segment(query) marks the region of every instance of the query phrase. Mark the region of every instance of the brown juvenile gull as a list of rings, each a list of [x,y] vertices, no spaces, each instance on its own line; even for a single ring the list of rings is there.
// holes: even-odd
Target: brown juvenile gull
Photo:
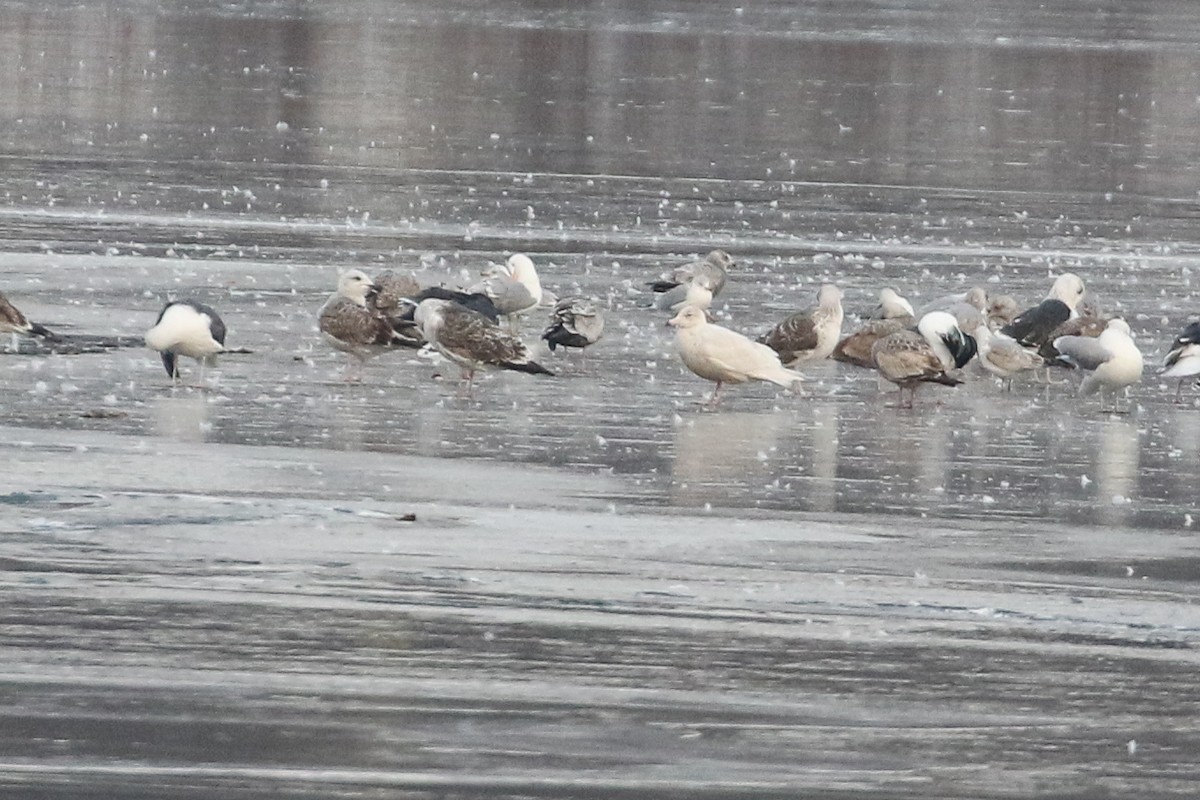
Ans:
[[[1163,367],[1160,374],[1165,377],[1179,378],[1175,400],[1176,404],[1182,402],[1181,394],[1183,385],[1187,379],[1200,375],[1200,321],[1190,323],[1173,342],[1172,348],[1164,358]]]
[[[605,323],[604,315],[597,304],[593,301],[578,297],[568,297],[559,301],[554,307],[549,325],[543,332],[541,338],[547,342],[549,348],[553,353],[557,346],[584,349],[597,342],[603,334]]]
[[[911,316],[886,319],[869,320],[838,343],[831,356],[834,360],[867,368],[876,368],[871,349],[876,341],[907,328],[915,328],[916,320]]]
[[[953,316],[945,312],[932,312],[921,318],[916,331],[903,330],[881,339],[874,344],[872,351],[876,366],[881,376],[899,387],[900,396],[899,405],[903,406],[904,389],[910,389],[908,408],[914,406],[916,386],[923,382],[932,382],[955,387],[964,382],[959,370],[969,362],[978,350],[974,338],[959,329]]]
[[[31,322],[10,302],[4,294],[0,292],[0,333],[6,332],[11,333],[11,346],[14,351],[19,349],[18,341],[19,335],[23,334],[41,337],[49,341],[56,341],[57,337],[49,330],[40,324]]]
[[[528,350],[522,341],[481,314],[451,301],[430,298],[424,300],[417,306],[414,318],[425,339],[444,356],[460,366],[469,392],[473,386],[474,373],[481,368],[498,368],[534,374],[554,375],[532,359]]]
[[[692,306],[685,306],[667,323],[676,328],[678,349],[683,362],[695,375],[717,383],[708,405],[717,405],[721,386],[725,383],[742,383],[750,381],[768,381],[797,392],[804,376],[783,366],[777,353],[769,347],[728,329],[709,323],[703,310]]]
[[[397,332],[392,323],[372,302],[376,286],[362,270],[352,269],[340,274],[336,291],[318,311],[318,326],[327,341],[335,348],[349,354],[357,368],[352,374],[348,369],[344,380],[362,380],[362,367],[368,359],[399,345],[413,345],[411,341]]]
[[[169,301],[160,312],[155,324],[144,336],[146,346],[160,352],[163,365],[174,384],[178,383],[180,376],[177,356],[185,356],[196,359],[200,365],[199,386],[203,387],[205,367],[215,362],[215,356],[225,350],[226,327],[217,312],[207,305],[191,300]]]
[[[1103,333],[1097,338],[1078,336],[1065,336],[1055,339],[1054,345],[1063,360],[1078,368],[1090,372],[1080,384],[1079,395],[1084,396],[1100,391],[1100,411],[1104,411],[1104,389],[1124,389],[1128,396],[1128,387],[1140,380],[1143,372],[1143,357],[1133,340],[1129,326],[1122,318],[1110,319]],[[1113,412],[1117,411],[1115,394]]]
[[[1043,358],[1035,352],[1023,347],[1014,340],[1004,336],[993,334],[986,323],[980,323],[974,330],[974,336],[977,342],[979,361],[986,370],[1004,380],[1007,391],[1011,391],[1013,377],[1022,372],[1031,371],[1046,366]]]
[[[844,314],[841,303],[842,291],[832,284],[824,284],[819,291],[817,308],[796,313],[781,322],[761,337],[759,341],[777,352],[782,363],[790,367],[817,362],[830,356],[838,343]]]
[[[704,309],[708,308],[714,298],[720,294],[727,281],[727,271],[736,265],[726,251],[717,249],[710,252],[703,258],[686,263],[662,275],[659,280],[647,284],[655,294],[654,304],[657,309],[677,312],[686,305],[691,305]]]

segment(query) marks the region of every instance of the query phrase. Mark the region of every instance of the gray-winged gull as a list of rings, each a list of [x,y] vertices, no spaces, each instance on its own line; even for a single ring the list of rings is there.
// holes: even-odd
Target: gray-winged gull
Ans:
[[[1053,343],[1063,360],[1089,373],[1080,384],[1079,393],[1082,397],[1098,391],[1101,396],[1101,411],[1105,410],[1103,389],[1125,389],[1128,395],[1128,387],[1140,380],[1143,372],[1143,357],[1133,340],[1129,326],[1123,319],[1115,318],[1108,321],[1106,328],[1097,338],[1078,336],[1065,336],[1057,338]],[[1117,411],[1115,394],[1113,411]]]
[[[973,333],[977,343],[979,360],[984,369],[1003,380],[1007,391],[1011,391],[1013,377],[1023,372],[1034,370],[1046,366],[1043,358],[1035,352],[1024,347],[1014,340],[1002,335],[994,334],[986,323],[979,323]]]
[[[923,305],[917,312],[917,316],[921,318],[934,311],[949,311],[953,306],[964,303],[973,307],[979,311],[985,311],[988,306],[988,297],[986,291],[980,287],[973,287],[964,293],[944,296],[935,299]]]
[[[751,381],[767,381],[798,392],[804,375],[784,367],[775,351],[738,333],[708,322],[704,310],[686,305],[667,323],[675,328],[679,354],[685,366],[698,376],[716,383],[709,405],[718,403],[721,386],[726,383],[736,384]]]
[[[593,300],[576,297],[568,297],[560,300],[553,309],[550,323],[540,337],[547,342],[549,348],[552,352],[558,347],[584,349],[594,344],[602,337],[605,325],[605,318],[598,304]]]
[[[217,312],[207,305],[191,300],[175,300],[167,303],[159,314],[155,324],[144,336],[146,346],[159,352],[164,366],[173,383],[178,383],[180,375],[177,356],[185,356],[196,359],[200,366],[199,386],[203,386],[205,367],[215,362],[215,356],[225,350],[226,327]]]
[[[834,284],[824,284],[818,292],[818,307],[791,315],[759,338],[759,342],[766,345],[776,352],[784,365],[791,367],[817,362],[830,356],[838,343],[844,315],[841,301],[843,292]]]
[[[436,299],[425,299],[417,306],[414,318],[426,340],[444,356],[460,366],[469,392],[472,387],[475,372],[482,368],[498,368],[534,374],[554,375],[551,371],[532,360],[530,353],[522,341],[481,314],[451,301]]]
[[[661,276],[659,280],[647,284],[655,294],[655,308],[677,312],[687,304],[704,309],[708,308],[714,298],[719,295],[727,281],[727,271],[735,266],[732,259],[725,251],[717,249],[710,252],[703,258],[686,263]]]
[[[926,381],[955,387],[964,382],[959,370],[977,353],[977,346],[974,338],[960,330],[952,314],[934,311],[922,317],[916,330],[903,330],[878,340],[873,346],[872,353],[876,367],[882,377],[898,386],[900,394],[899,405],[903,405],[904,388],[910,389],[908,408],[914,406],[916,386]]]
[[[543,291],[537,271],[533,262],[527,255],[518,253],[510,256],[503,265],[493,264],[483,271],[484,282],[470,288],[469,292],[482,292],[490,298],[501,315],[507,317],[510,323],[515,326],[521,316],[540,305],[543,300]]]
[[[1188,378],[1200,375],[1200,321],[1190,323],[1174,341],[1171,349],[1165,356],[1161,373],[1162,377],[1179,378],[1175,402],[1182,402],[1181,394],[1183,385]],[[1200,386],[1199,380],[1196,386]]]

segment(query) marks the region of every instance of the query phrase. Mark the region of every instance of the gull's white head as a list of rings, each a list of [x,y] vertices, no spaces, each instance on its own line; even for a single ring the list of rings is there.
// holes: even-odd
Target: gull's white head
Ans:
[[[880,291],[880,306],[883,311],[885,318],[897,317],[906,315],[913,316],[915,312],[910,302],[889,286]]]
[[[1117,331],[1129,338],[1133,338],[1132,330],[1125,320],[1121,318],[1113,318],[1108,321],[1104,332],[1113,331]]]
[[[705,261],[724,270],[728,270],[735,266],[734,262],[727,252],[717,249],[708,253],[705,258]]]
[[[823,284],[819,292],[818,299],[819,305],[826,308],[835,307],[839,305],[843,297],[843,293],[835,284]]]
[[[533,261],[525,254],[518,253],[510,256],[506,262],[505,266],[509,274],[515,279],[519,281],[523,281],[529,277],[536,278],[536,270]]]
[[[1067,305],[1070,309],[1075,310],[1084,295],[1085,288],[1082,280],[1076,275],[1072,273],[1064,273],[1055,280],[1046,299],[1058,299]]]
[[[697,307],[688,305],[683,307],[667,324],[680,329],[685,329],[697,327],[707,324],[707,318],[704,311]]]
[[[363,271],[356,269],[351,269],[340,274],[337,287],[338,294],[360,305],[364,305],[367,294],[376,287],[370,277]]]

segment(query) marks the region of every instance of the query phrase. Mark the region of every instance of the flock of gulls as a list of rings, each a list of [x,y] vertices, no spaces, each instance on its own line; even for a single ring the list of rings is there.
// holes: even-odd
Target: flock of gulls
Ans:
[[[843,292],[829,283],[819,289],[816,307],[792,314],[755,339],[714,323],[708,309],[725,286],[734,261],[725,251],[715,249],[703,258],[684,263],[647,284],[648,305],[670,313],[681,361],[692,373],[716,384],[707,404],[717,405],[724,385],[763,380],[803,395],[801,367],[829,359],[872,370],[899,388],[899,405],[912,406],[921,383],[960,386],[972,361],[1000,379],[1009,391],[1015,378],[1028,373],[1050,384],[1054,367],[1074,368],[1085,373],[1077,391],[1088,394],[1110,392],[1116,412],[1118,393],[1142,379],[1143,357],[1124,318],[1103,316],[1085,297],[1084,282],[1072,272],[1057,276],[1043,301],[1023,310],[1011,296],[990,297],[982,288],[940,298],[916,308],[891,286],[881,290],[878,305],[857,328],[844,333]],[[476,371],[496,368],[549,376],[555,374],[537,362],[519,334],[524,317],[549,307],[549,320],[540,337],[552,352],[558,347],[584,350],[603,338],[606,317],[598,300],[576,296],[559,299],[543,289],[533,261],[522,253],[485,269],[478,284],[464,288],[422,287],[414,275],[387,271],[372,277],[357,268],[340,273],[335,292],[316,313],[319,330],[330,345],[352,357],[346,380],[360,380],[366,360],[396,348],[430,348],[461,368],[464,391],[471,392]],[[168,375],[178,383],[180,355],[200,363],[199,387],[204,385],[204,371],[225,348],[226,327],[215,309],[191,299],[169,301],[144,337],[145,346],[159,352]],[[1182,402],[1183,383],[1200,375],[1200,321],[1189,324],[1173,342],[1159,374],[1178,380],[1175,402]],[[29,320],[0,293],[0,333],[29,336],[56,341],[55,333]]]

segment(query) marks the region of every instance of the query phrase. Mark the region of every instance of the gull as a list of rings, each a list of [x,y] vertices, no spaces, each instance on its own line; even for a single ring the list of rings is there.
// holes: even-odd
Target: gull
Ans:
[[[1062,336],[1052,342],[1063,360],[1076,367],[1089,372],[1080,385],[1078,392],[1082,397],[1099,391],[1101,398],[1101,411],[1104,411],[1104,388],[1124,390],[1128,396],[1128,387],[1142,379],[1143,358],[1132,338],[1129,326],[1123,319],[1115,318],[1108,321],[1106,328],[1097,338],[1078,336]],[[1113,413],[1117,411],[1115,395]]]
[[[869,315],[868,319],[892,319],[914,317],[915,313],[913,307],[910,302],[891,287],[885,287],[880,292],[880,301],[878,305]]]
[[[936,311],[948,311],[954,306],[964,303],[982,312],[986,310],[988,305],[988,299],[986,291],[980,287],[973,287],[965,293],[940,297],[927,303],[918,311],[917,316],[923,318],[926,314]]]
[[[1183,384],[1187,379],[1200,374],[1200,321],[1190,323],[1173,342],[1172,348],[1164,358],[1163,367],[1160,373],[1164,377],[1179,378],[1175,402],[1180,404]]]
[[[200,365],[198,387],[203,387],[205,367],[215,362],[215,356],[225,350],[226,327],[217,312],[207,305],[191,300],[175,300],[167,303],[160,312],[155,324],[144,336],[145,346],[160,352],[162,364],[177,386],[180,376],[177,356],[185,356],[196,359]]]
[[[906,407],[913,408],[916,388],[921,382],[930,382],[957,387],[964,382],[960,371],[978,351],[974,338],[960,330],[952,314],[936,311],[922,316],[916,330],[902,330],[880,339],[873,345],[872,352],[876,367],[882,377],[898,386],[900,395],[898,406],[905,406],[903,399],[904,389],[909,389],[910,397]]]
[[[832,284],[824,284],[819,291],[817,308],[793,314],[759,338],[759,342],[766,345],[778,353],[781,362],[790,367],[820,361],[830,356],[838,344],[844,315],[841,300],[843,295],[840,289]]]
[[[553,352],[557,346],[584,349],[597,342],[603,334],[605,323],[603,313],[594,301],[578,297],[567,297],[559,301],[554,307],[549,325],[543,332],[541,338],[547,342],[549,349]]]
[[[472,390],[475,372],[482,368],[498,368],[534,374],[555,374],[533,361],[527,348],[519,338],[499,326],[480,313],[448,300],[430,298],[421,301],[416,308],[414,318],[425,339],[444,356],[460,366],[467,391]]]
[[[651,290],[656,294],[655,308],[677,312],[686,305],[691,305],[704,309],[708,308],[715,297],[720,294],[727,281],[727,271],[736,265],[726,251],[717,249],[710,252],[703,258],[686,263],[661,276],[659,280],[649,283]]]
[[[988,326],[993,330],[998,330],[1013,321],[1019,312],[1015,298],[1010,295],[1000,295],[991,298],[987,310]]]
[[[15,351],[19,349],[19,335],[24,334],[41,337],[49,341],[56,341],[58,337],[45,327],[37,323],[30,322],[7,298],[4,294],[0,292],[0,333],[5,332],[11,333],[11,349]]]
[[[538,274],[532,260],[526,255],[518,253],[510,256],[503,265],[492,265],[483,271],[484,281],[468,291],[473,293],[478,292],[485,294],[491,299],[499,313],[507,318],[514,327],[521,316],[541,304],[543,300],[543,291]]]
[[[685,305],[667,324],[676,328],[677,345],[681,359],[686,367],[700,377],[717,383],[708,405],[715,406],[719,401],[719,392],[724,383],[736,384],[751,381],[767,381],[798,392],[804,376],[783,366],[777,353],[769,347],[728,329],[709,323],[703,309]]]
[[[362,380],[362,368],[367,360],[398,345],[413,346],[413,342],[397,332],[391,320],[373,304],[373,300],[377,287],[365,273],[356,268],[341,273],[336,291],[324,304],[318,312],[318,326],[325,339],[335,348],[347,353],[354,359],[358,369],[354,374],[347,372],[343,380]]]
[[[876,341],[908,328],[915,326],[916,321],[911,315],[898,318],[869,320],[838,342],[831,356],[834,360],[867,368],[876,368],[871,349]]]
[[[1078,276],[1072,273],[1064,273],[1056,278],[1046,298],[1038,305],[1024,311],[1001,329],[1001,333],[1020,342],[1027,347],[1037,348],[1048,341],[1052,341],[1055,329],[1064,322],[1078,315],[1077,310],[1085,291],[1084,284]]]
[[[1007,391],[1011,391],[1013,377],[1022,372],[1034,370],[1046,365],[1044,359],[1035,352],[1025,348],[1015,341],[1007,337],[993,334],[987,323],[979,323],[973,333],[977,343],[979,361],[987,371],[999,377],[1004,381]]]

